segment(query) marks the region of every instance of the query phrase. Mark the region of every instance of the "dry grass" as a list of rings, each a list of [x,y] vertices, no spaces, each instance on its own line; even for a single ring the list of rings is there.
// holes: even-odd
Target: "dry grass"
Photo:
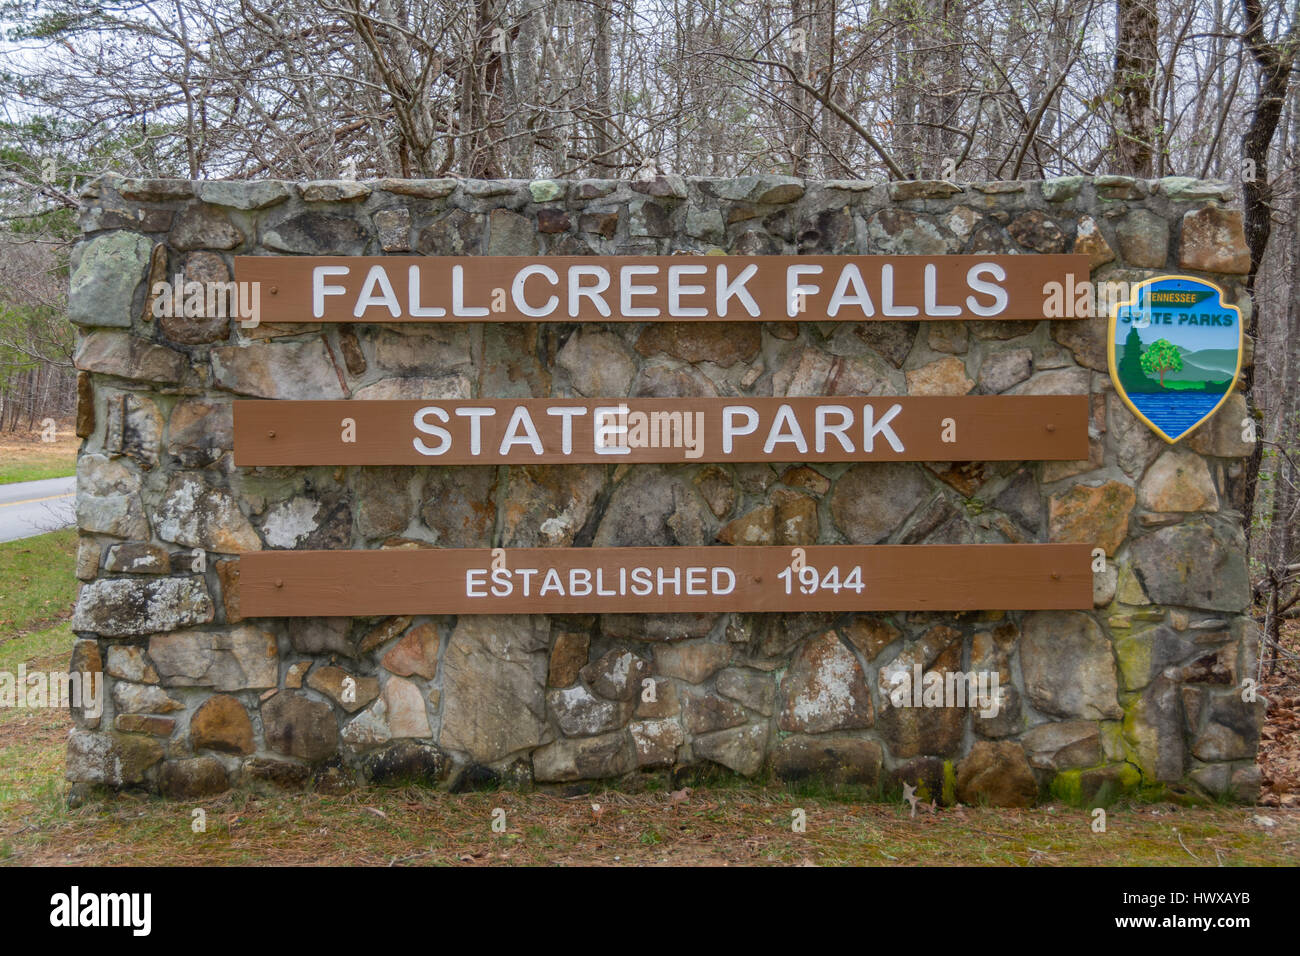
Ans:
[[[1106,833],[1093,833],[1088,812],[1049,805],[1028,811],[960,808],[910,818],[904,805],[862,804],[752,787],[695,790],[685,802],[673,805],[667,792],[598,792],[570,797],[547,793],[473,793],[456,795],[419,789],[360,791],[341,796],[308,794],[259,797],[242,793],[191,805],[130,796],[92,802],[68,812],[49,789],[7,808],[0,853],[11,864],[141,865],[180,860],[196,865],[683,865],[1121,865],[1184,866],[1295,865],[1300,862],[1300,811],[1268,811],[1273,827],[1259,822],[1250,808],[1138,806],[1111,809]],[[207,832],[192,832],[192,813],[198,807],[206,812]],[[806,815],[806,832],[791,832],[792,813],[801,808]],[[504,812],[504,833],[491,830],[495,810]]]
[[[55,442],[42,441],[40,432],[0,433],[0,484],[37,480],[48,478],[69,476],[75,474],[77,452],[80,442],[69,422],[58,425]]]

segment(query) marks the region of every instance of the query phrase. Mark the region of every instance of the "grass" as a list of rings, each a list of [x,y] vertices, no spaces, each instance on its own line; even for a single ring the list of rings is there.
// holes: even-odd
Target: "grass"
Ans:
[[[1300,813],[1270,810],[1273,828],[1252,822],[1257,810],[1224,807],[1124,806],[1108,811],[1106,833],[1093,832],[1090,812],[1054,806],[1015,811],[965,807],[910,817],[906,805],[859,804],[795,795],[778,789],[743,786],[700,789],[675,806],[666,792],[599,791],[573,796],[503,792],[451,794],[415,788],[356,791],[339,797],[313,793],[264,797],[242,792],[184,806],[134,794],[94,800],[69,811],[47,778],[26,794],[3,797],[4,830],[0,835],[9,862],[32,865],[78,864],[139,865],[183,857],[190,865],[578,865],[589,864],[790,865],[1055,865],[1236,866],[1300,864]],[[58,747],[34,761],[57,771]],[[206,812],[206,832],[192,831],[195,808]],[[795,810],[804,812],[805,832],[792,832]],[[504,832],[493,832],[492,824],[504,811]]]
[[[77,544],[77,534],[74,528],[62,531],[0,544],[0,647],[11,639],[28,631],[40,628],[68,616],[77,592],[77,582],[73,574]]]
[[[57,433],[55,442],[43,442],[39,433],[12,433],[0,434],[0,485],[74,475],[79,441],[69,429],[62,429]]]
[[[1106,833],[1095,833],[1091,811],[1055,804],[1028,810],[963,807],[912,814],[894,795],[848,788],[760,786],[705,772],[686,798],[675,801],[665,778],[647,776],[633,790],[525,794],[505,791],[452,794],[418,788],[357,790],[341,795],[314,792],[266,795],[237,790],[209,800],[179,804],[140,794],[95,795],[71,809],[65,795],[63,763],[69,720],[64,711],[0,709],[0,865],[143,865],[182,859],[189,865],[800,865],[1016,865],[1231,866],[1300,864],[1300,810],[1220,806],[1187,807],[1124,800],[1107,810]],[[64,616],[76,590],[72,573],[75,534],[62,532],[0,546],[0,617],[9,619],[0,642],[0,671],[65,667],[73,638]],[[791,830],[796,809],[804,811],[805,832]],[[204,832],[194,832],[194,809],[207,815]],[[504,832],[493,831],[494,811],[504,811]]]

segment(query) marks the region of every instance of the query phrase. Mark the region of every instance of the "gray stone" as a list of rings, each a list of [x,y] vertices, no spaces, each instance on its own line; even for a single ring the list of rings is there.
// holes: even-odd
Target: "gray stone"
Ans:
[[[690,734],[702,734],[747,723],[752,716],[739,704],[706,691],[689,689],[683,691],[680,695],[682,721],[685,728]]]
[[[678,750],[685,742],[685,735],[679,723],[672,719],[634,721],[628,726],[636,751],[637,764],[638,768],[671,767],[676,763]]]
[[[67,308],[69,320],[78,325],[89,326],[131,327],[134,316],[134,297],[149,265],[153,244],[148,238],[132,233],[119,232],[95,237],[79,246],[69,283]]]
[[[163,714],[182,709],[181,702],[173,698],[158,686],[117,681],[112,686],[112,697],[115,711],[120,714],[137,714],[146,713]]]
[[[374,217],[381,247],[386,252],[404,252],[410,249],[411,212],[406,209],[386,209],[375,212]]]
[[[261,715],[267,747],[275,752],[311,762],[318,762],[334,755],[338,748],[338,728],[330,706],[287,691],[279,691],[261,705]]]
[[[444,655],[442,671],[442,719],[440,744],[444,749],[464,752],[480,763],[491,763],[542,744],[547,738],[545,692],[549,628],[544,618],[517,616],[474,616],[460,616]]]
[[[1163,268],[1168,258],[1169,238],[1169,228],[1165,219],[1148,210],[1137,209],[1129,212],[1116,227],[1116,234],[1120,247],[1120,252],[1128,266],[1143,268]]]
[[[112,645],[106,651],[105,672],[112,676],[127,681],[144,684],[158,684],[160,679],[158,674],[148,659],[143,649],[134,645]]]
[[[267,632],[249,624],[215,631],[180,631],[152,636],[149,643],[149,655],[166,687],[208,687],[218,691],[258,690],[277,686],[278,680],[278,653],[275,638]]]
[[[1133,568],[1147,595],[1154,603],[1224,611],[1241,611],[1250,604],[1250,587],[1241,531],[1236,528],[1194,523],[1162,528],[1134,540],[1130,546]]]
[[[175,458],[183,468],[203,468],[220,461],[222,457],[233,449],[233,410],[230,404],[194,398],[181,400],[171,411],[168,428],[167,453]]]
[[[1063,202],[1077,197],[1082,187],[1087,181],[1087,176],[1067,176],[1048,179],[1039,184],[1044,199],[1050,202]]]
[[[1029,378],[1033,371],[1033,351],[1026,348],[994,353],[986,357],[980,369],[978,383],[982,390],[988,393],[998,393],[1003,392]]]
[[[540,783],[561,782],[619,776],[633,770],[637,765],[636,749],[629,734],[623,730],[600,736],[572,739],[562,738],[538,749],[532,754],[534,779]]]
[[[201,477],[194,474],[178,474],[169,482],[163,498],[154,511],[157,536],[163,540],[208,551],[231,554],[261,550],[261,540],[233,497],[226,490],[206,485]]]
[[[169,578],[126,578],[97,580],[82,586],[70,626],[75,631],[96,633],[106,637],[119,637],[154,633],[211,621],[215,613],[212,600],[201,577]]]
[[[608,652],[595,661],[581,667],[579,674],[597,694],[611,700],[625,702],[634,700],[641,691],[642,683],[651,673],[649,662],[629,651],[616,649]],[[583,657],[587,654],[584,648]]]
[[[316,211],[305,211],[265,226],[260,237],[263,245],[277,252],[310,255],[342,255],[355,256],[364,254],[369,241],[368,231],[353,218]]]
[[[200,249],[212,249],[223,250],[234,249],[244,242],[245,236],[220,210],[200,204],[192,204],[183,210],[175,219],[170,234],[170,243],[174,248],[184,251]]]
[[[1247,702],[1242,700],[1240,692],[1232,690],[1225,693],[1211,695],[1204,726],[1197,734],[1192,744],[1192,752],[1198,759],[1207,761],[1254,760],[1265,718],[1265,706],[1262,698]]]
[[[526,217],[506,209],[493,209],[489,216],[489,235],[487,247],[487,256],[536,256],[540,250],[540,241],[535,227],[532,221]]]
[[[1071,611],[1030,612],[1023,620],[1020,648],[1025,690],[1031,703],[1039,710],[1065,718],[1105,719],[1123,716],[1117,698],[1117,681],[1115,664],[1110,643],[1095,620],[1089,615]]]
[[[410,740],[401,740],[365,757],[361,764],[362,775],[369,783],[377,785],[407,785],[416,784],[428,787],[435,786],[446,781],[452,773],[453,763],[439,748],[427,743],[420,743]]]
[[[929,493],[929,486],[916,468],[909,464],[872,462],[855,465],[837,481],[832,492],[830,508],[836,526],[850,543],[861,545],[874,544],[887,538],[895,528],[899,527]]]
[[[299,192],[303,200],[308,203],[323,202],[348,202],[357,201],[367,198],[371,193],[370,187],[354,180],[341,179],[337,180],[319,180],[303,183],[298,186]]]
[[[345,397],[338,373],[322,339],[301,342],[256,342],[245,345],[216,348],[210,352],[214,384],[227,391],[268,399],[337,399]]]
[[[779,741],[772,756],[773,771],[778,778],[789,781],[797,781],[809,778],[834,783],[874,786],[880,781],[883,761],[883,750],[876,741],[848,737],[793,735]]]
[[[612,333],[580,327],[570,337],[556,357],[557,364],[567,372],[571,383],[578,394],[591,397],[616,398],[627,394],[636,370],[636,364],[630,351],[620,338]]]
[[[348,618],[330,617],[328,618],[291,618],[288,623],[288,632],[291,645],[295,651],[304,654],[340,654],[351,657],[357,654],[350,639],[351,622]]]
[[[1061,770],[1070,768],[1095,766],[1102,761],[1102,755],[1099,725],[1090,721],[1066,721],[1042,724],[1025,734],[1022,743],[1030,764],[1039,769]]]
[[[732,650],[728,645],[704,642],[685,642],[655,646],[654,651],[656,673],[695,684],[702,683],[724,666],[732,657]]]
[[[632,703],[605,700],[595,697],[584,685],[579,684],[572,687],[549,691],[547,697],[550,708],[554,713],[561,732],[568,737],[588,737],[606,733],[617,729],[626,724],[632,713]]]
[[[1123,734],[1132,749],[1131,758],[1148,781],[1174,782],[1182,779],[1185,771],[1186,755],[1183,723],[1179,699],[1178,686],[1171,680],[1162,677],[1156,679],[1128,709],[1124,717]]]
[[[643,466],[628,474],[616,487],[597,530],[593,543],[597,547],[622,546],[642,546],[703,545],[710,542],[715,522],[711,513],[689,482],[667,471],[651,466]]]
[[[69,734],[65,776],[69,782],[116,787],[133,786],[144,782],[146,773],[164,757],[163,743],[148,737],[113,733],[103,734],[74,730]]]
[[[740,703],[764,716],[770,716],[774,713],[776,694],[776,687],[771,675],[743,668],[726,668],[718,673],[716,683],[718,693]]]
[[[870,727],[874,721],[873,707],[864,674],[855,656],[840,640],[836,632],[829,631],[804,641],[781,685],[783,702],[778,724],[782,730],[809,733]]]
[[[150,398],[129,394],[113,394],[106,398],[105,450],[114,455],[122,455],[136,459],[148,470],[157,465],[163,427],[163,419],[156,403]]]
[[[552,202],[563,199],[565,192],[565,183],[554,180],[537,180],[529,183],[529,191],[533,202],[538,203]]]
[[[510,468],[503,504],[501,543],[506,547],[568,547],[585,526],[605,483],[605,469],[598,465],[525,465]]]
[[[92,331],[81,337],[74,358],[74,365],[79,370],[158,384],[175,384],[182,380],[188,367],[188,361],[182,353],[160,345],[151,345],[140,338],[124,332]]]
[[[267,208],[282,202],[290,197],[290,189],[284,182],[264,181],[207,181],[196,183],[198,197],[205,203],[248,211]]]
[[[721,730],[696,737],[692,743],[692,749],[695,756],[717,763],[743,776],[754,776],[762,768],[770,729],[764,724],[749,724],[742,726]]]
[[[426,477],[420,514],[422,521],[433,532],[435,542],[442,547],[489,547],[497,512],[495,501],[497,469],[493,467],[431,468]]]

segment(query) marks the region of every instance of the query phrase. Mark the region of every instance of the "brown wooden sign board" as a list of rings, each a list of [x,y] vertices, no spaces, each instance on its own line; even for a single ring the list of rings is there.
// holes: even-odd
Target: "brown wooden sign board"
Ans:
[[[1091,609],[1093,598],[1089,544],[994,544],[968,545],[741,547],[378,550],[374,551],[270,551],[246,553],[240,557],[240,608],[244,617],[355,616],[422,614],[764,612],[929,610],[933,611]]]
[[[1043,396],[714,398],[597,400],[563,399],[416,401],[235,401],[234,406],[234,453],[237,466],[592,463],[609,462],[769,462],[1079,460],[1088,457],[1088,396]]]
[[[771,256],[726,256],[430,257],[408,256],[354,257],[236,256],[235,281],[258,283],[261,320],[272,323],[333,322],[500,322],[789,321],[1026,320],[1075,317],[1053,315],[1048,306],[1051,283],[1070,290],[1090,278],[1089,256],[1070,254],[1025,255]]]

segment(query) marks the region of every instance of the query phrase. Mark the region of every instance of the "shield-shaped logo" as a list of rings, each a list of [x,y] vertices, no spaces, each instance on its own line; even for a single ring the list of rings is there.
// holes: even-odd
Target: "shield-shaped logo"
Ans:
[[[1118,303],[1111,311],[1108,335],[1109,370],[1118,393],[1134,414],[1170,443],[1177,442],[1213,415],[1229,396],[1237,380],[1241,366],[1243,331],[1239,307],[1225,303],[1223,289],[1203,279],[1178,275],[1145,280],[1134,287],[1128,301]]]

